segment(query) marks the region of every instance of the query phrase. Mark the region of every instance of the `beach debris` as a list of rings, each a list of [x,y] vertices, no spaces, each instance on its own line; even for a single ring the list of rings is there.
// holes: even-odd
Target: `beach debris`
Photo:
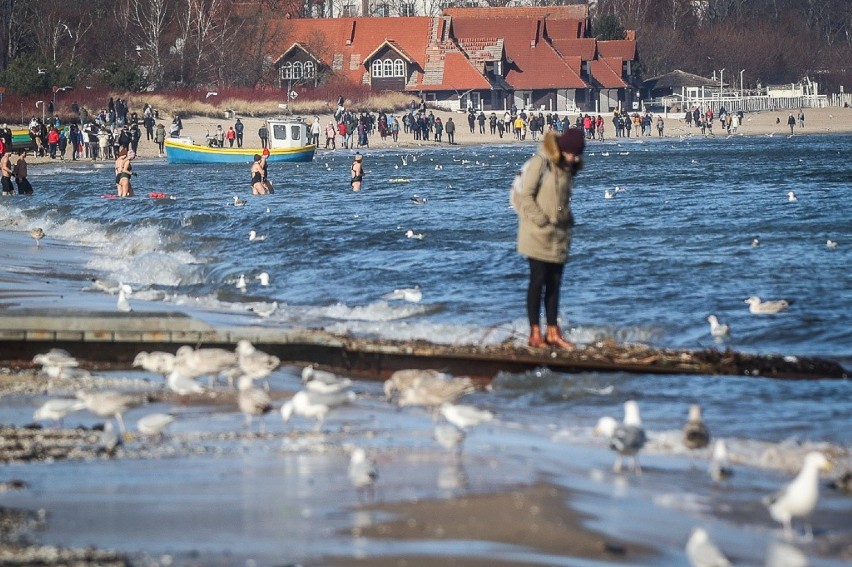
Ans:
[[[710,441],[710,431],[702,420],[702,413],[701,406],[697,404],[693,404],[690,408],[687,422],[683,428],[683,441],[685,446],[690,450],[700,449],[708,446]]]
[[[710,538],[707,532],[702,528],[698,527],[693,530],[687,543],[685,549],[687,556],[692,567],[729,567],[731,563]]]
[[[776,314],[788,308],[791,303],[786,300],[771,300],[763,301],[759,296],[752,296],[743,301],[749,305],[749,312],[753,314]]]
[[[813,451],[806,455],[802,469],[793,481],[780,491],[763,499],[763,503],[769,510],[771,517],[783,525],[785,538],[789,542],[793,537],[792,522],[793,518],[801,518],[810,516],[816,506],[819,495],[819,471],[830,471],[830,462],[821,452]],[[811,525],[806,523],[806,534],[812,539],[813,535]]]
[[[717,317],[711,314],[707,318],[708,323],[709,321],[711,335],[716,338],[720,338],[728,336],[730,329],[729,325],[720,323]]]

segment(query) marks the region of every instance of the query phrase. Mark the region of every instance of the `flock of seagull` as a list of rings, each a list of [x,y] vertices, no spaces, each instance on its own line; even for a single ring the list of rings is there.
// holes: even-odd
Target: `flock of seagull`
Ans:
[[[260,418],[260,433],[265,431],[264,416],[276,409],[269,392],[268,378],[281,364],[280,358],[257,349],[250,341],[240,339],[235,349],[179,347],[175,354],[164,352],[139,352],[132,365],[165,377],[166,387],[182,397],[206,392],[220,376],[226,378],[230,389],[237,383],[237,405],[245,420],[245,427],[251,429],[254,417]],[[472,380],[429,369],[396,370],[383,384],[385,400],[401,407],[418,406],[431,409],[434,423],[433,435],[438,444],[459,458],[466,437],[472,429],[495,418],[492,411],[457,402],[460,398],[477,390]],[[352,380],[308,365],[301,372],[302,388],[279,408],[283,422],[288,422],[295,416],[316,421],[315,431],[319,431],[330,412],[357,401],[358,397],[352,390]],[[772,518],[781,523],[787,540],[793,537],[792,520],[810,516],[817,504],[819,493],[819,471],[829,469],[830,463],[821,452],[811,452],[806,456],[800,472],[793,481],[779,492],[765,498],[763,502]],[[75,398],[50,399],[34,411],[33,418],[39,421],[50,420],[60,424],[69,413],[86,410],[104,418],[114,418],[123,437],[128,435],[122,414],[146,401],[138,395],[114,391],[78,391]],[[624,418],[620,421],[608,416],[599,419],[594,432],[606,438],[608,446],[617,456],[612,470],[621,474],[624,459],[630,459],[630,471],[641,474],[638,456],[648,439],[643,426],[638,403],[634,399],[624,402]],[[724,566],[730,564],[703,528],[695,528],[687,544],[686,553],[694,567]],[[350,446],[349,479],[358,492],[371,491],[378,476],[376,465],[363,448]],[[682,442],[690,451],[710,447],[711,433],[703,420],[701,408],[698,404],[690,406],[688,418],[682,430]],[[78,361],[65,351],[54,349],[33,359],[49,377],[60,377],[79,366]],[[716,439],[707,471],[715,484],[721,483],[733,475],[724,440]],[[139,435],[162,439],[166,428],[176,420],[173,414],[151,413],[137,421]],[[205,388],[199,380],[206,376],[208,380]],[[806,534],[813,535],[808,524]]]
[[[762,502],[773,519],[782,524],[785,538],[788,542],[793,539],[792,521],[797,518],[808,518],[815,509],[819,496],[819,472],[831,470],[830,463],[822,452],[812,451],[806,455],[801,470],[792,482],[777,492],[763,498]],[[610,449],[617,453],[613,468],[614,472],[621,472],[623,457],[631,459],[631,470],[641,475],[638,459],[639,453],[646,443],[647,437],[643,428],[638,404],[634,399],[624,402],[624,418],[620,422],[609,416],[600,417],[595,428],[595,433],[607,437]],[[710,537],[705,528],[697,527],[692,532],[686,546],[686,553],[693,567],[725,567],[731,564]],[[700,405],[695,404],[690,407],[687,421],[682,430],[682,441],[685,447],[691,450],[702,449],[710,445],[711,437],[710,430],[703,421]],[[708,473],[716,484],[728,479],[734,474],[729,462],[726,445],[721,438],[714,442]],[[805,523],[806,537],[812,540],[813,534],[810,523]]]

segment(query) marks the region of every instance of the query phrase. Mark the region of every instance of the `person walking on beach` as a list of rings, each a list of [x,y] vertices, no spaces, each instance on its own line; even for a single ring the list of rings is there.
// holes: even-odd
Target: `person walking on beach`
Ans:
[[[357,192],[361,190],[363,175],[363,170],[362,163],[363,157],[360,153],[356,153],[351,169],[351,184],[353,192]]]
[[[526,303],[530,327],[529,346],[535,348],[549,346],[568,350],[575,349],[575,344],[563,338],[558,323],[559,294],[563,270],[568,258],[573,221],[570,205],[574,177],[581,168],[585,139],[581,130],[571,127],[558,137],[554,132],[547,132],[538,151],[530,160],[523,170],[517,208],[519,219],[517,245],[518,252],[529,259],[530,275]],[[542,335],[540,321],[542,298],[544,302],[546,321],[546,333]]]
[[[326,128],[326,138],[325,149],[336,149],[336,140],[335,142],[336,134],[335,124],[331,120]]]
[[[230,149],[231,148],[235,145],[234,144],[236,138],[236,134],[234,129],[233,126],[229,126],[229,128],[227,132],[226,133],[226,138],[228,141]]]
[[[234,131],[235,131],[237,147],[242,149],[243,144],[244,126],[240,119],[237,118],[233,127]]]
[[[448,143],[452,145],[456,142],[454,140],[454,135],[456,127],[452,117],[448,117],[447,121],[445,125],[445,130],[447,135]]]
[[[22,149],[18,151],[18,159],[13,169],[14,176],[15,176],[18,194],[25,195],[29,195],[33,194],[33,189],[27,177],[28,176],[26,159],[27,153],[26,149]]]
[[[791,136],[794,132],[794,128],[796,124],[796,120],[792,112],[791,111],[788,118],[787,123],[790,129]]]
[[[158,147],[158,157],[164,157],[164,144],[166,133],[164,124],[159,123],[156,128],[154,138],[155,142]]]
[[[805,124],[805,115],[803,109],[800,109],[798,115],[798,123],[800,128],[804,128]]]

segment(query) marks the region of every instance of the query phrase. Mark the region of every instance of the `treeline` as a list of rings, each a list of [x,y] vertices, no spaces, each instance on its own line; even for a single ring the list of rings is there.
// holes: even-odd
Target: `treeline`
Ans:
[[[136,91],[146,88],[212,88],[276,86],[276,74],[266,46],[286,44],[286,21],[280,19],[294,3],[283,0],[0,0],[0,84],[6,91],[26,95],[48,92],[54,85]],[[638,31],[641,79],[678,69],[706,76],[725,68],[724,82],[737,87],[742,76],[746,87],[795,82],[806,76],[822,85],[822,91],[838,92],[840,85],[852,88],[852,9],[851,0],[600,0],[592,7],[592,33],[602,39],[621,37],[625,28]],[[484,3],[513,5],[519,1],[479,0]],[[543,4],[559,3],[551,0],[539,0]]]
[[[648,78],[678,69],[708,77],[725,68],[722,78],[726,84],[739,88],[740,71],[747,89],[762,85],[796,82],[806,77],[821,84],[820,92],[838,92],[841,85],[852,89],[852,0],[598,0],[593,23],[593,34],[617,35],[620,28],[636,30],[643,76]]]

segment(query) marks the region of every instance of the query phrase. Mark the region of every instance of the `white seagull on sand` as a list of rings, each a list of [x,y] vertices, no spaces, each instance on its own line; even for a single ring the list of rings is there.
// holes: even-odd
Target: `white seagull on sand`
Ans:
[[[714,482],[720,482],[732,476],[733,470],[729,464],[726,445],[723,439],[717,439],[714,445],[712,457],[708,467],[708,471]]]
[[[331,409],[355,400],[355,394],[347,389],[334,394],[324,394],[303,390],[298,392],[281,407],[283,421],[288,422],[293,415],[299,415],[303,417],[317,419],[316,431],[320,429],[327,415]]]
[[[814,451],[806,455],[802,469],[794,480],[782,490],[773,495],[764,498],[763,502],[768,508],[772,518],[783,524],[785,537],[788,541],[793,537],[792,524],[792,519],[796,517],[808,517],[816,507],[819,495],[819,472],[830,470],[830,463],[822,453]],[[809,523],[806,531],[812,539],[812,531]]]
[[[702,419],[701,405],[693,404],[690,408],[687,422],[683,428],[683,441],[685,446],[689,449],[700,449],[708,446],[710,439],[710,431],[704,423]]]
[[[38,227],[30,230],[29,233],[32,238],[35,239],[38,248],[40,245],[40,239],[44,238],[45,234],[42,228]]]
[[[704,529],[699,527],[693,530],[685,548],[687,556],[692,567],[729,567],[731,563],[710,539],[708,534]]]
[[[280,363],[279,357],[265,353],[255,348],[250,341],[244,339],[239,341],[236,348],[236,352],[238,357],[238,364],[243,373],[253,379],[260,379],[267,380],[273,371],[279,367]],[[266,387],[268,391],[268,381]]]
[[[125,435],[126,431],[122,416],[125,411],[142,403],[142,400],[134,396],[113,391],[94,392],[81,391],[77,393],[77,398],[82,401],[87,409],[93,413],[101,417],[114,417],[118,423],[121,433]]]
[[[83,409],[87,406],[80,400],[76,399],[52,399],[47,401],[34,412],[33,419],[36,421],[53,420],[56,425],[62,425],[62,420],[69,414]]]
[[[638,473],[642,473],[639,465],[637,455],[646,442],[646,436],[642,424],[638,404],[633,400],[629,400],[624,403],[624,420],[621,424],[611,417],[601,418],[598,422],[595,431],[609,437],[609,447],[618,453],[613,468],[614,472],[620,472],[622,467],[622,458],[626,456],[631,458],[632,464],[632,469]]]
[[[58,349],[54,348],[46,353],[34,355],[32,362],[42,366],[42,372],[52,378],[60,378],[67,369],[79,367],[79,362],[64,349]]]
[[[120,284],[119,289],[116,307],[118,311],[123,312],[131,312],[132,308],[129,303],[128,298],[132,293],[132,289],[129,285],[125,284]]]
[[[263,433],[264,429],[263,415],[272,410],[272,401],[269,395],[263,390],[254,386],[252,376],[245,375],[239,378],[238,385],[238,404],[241,412],[246,416],[246,428],[251,426],[253,416],[261,417],[260,432]]]
[[[719,322],[716,316],[711,314],[707,318],[707,320],[710,324],[710,330],[713,337],[719,338],[724,337],[728,335],[730,330],[729,326],[727,324],[723,324]]]
[[[757,296],[752,296],[743,301],[749,305],[749,312],[753,314],[776,314],[784,310],[789,307],[790,302],[783,300],[775,300],[763,301]]]
[[[169,374],[174,370],[175,362],[175,355],[167,352],[159,351],[150,352],[142,351],[136,355],[132,364],[133,367],[140,367],[147,371],[165,376]]]
[[[170,424],[174,422],[175,418],[171,415],[163,413],[153,413],[140,418],[137,422],[137,429],[142,435],[159,438],[163,438],[164,431]]]

